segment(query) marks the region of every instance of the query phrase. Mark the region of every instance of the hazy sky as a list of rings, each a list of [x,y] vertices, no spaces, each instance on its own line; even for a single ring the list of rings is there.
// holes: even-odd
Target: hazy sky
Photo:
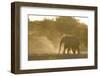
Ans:
[[[88,25],[88,18],[86,17],[73,17],[77,19],[82,23],[84,23]]]
[[[39,16],[29,15],[29,20],[31,21],[35,21],[36,20],[40,21],[44,19],[55,19],[56,16]],[[88,18],[86,17],[73,17],[77,19],[82,23],[84,23],[88,25]]]
[[[40,21],[44,19],[55,19],[57,17],[55,16],[37,16],[29,15],[29,20],[31,21],[35,21],[36,20]]]

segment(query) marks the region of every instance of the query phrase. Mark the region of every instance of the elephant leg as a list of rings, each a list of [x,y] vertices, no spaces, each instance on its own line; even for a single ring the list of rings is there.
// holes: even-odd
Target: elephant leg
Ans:
[[[68,54],[70,54],[70,48],[68,48],[67,53]]]
[[[74,54],[76,53],[76,49],[71,50],[73,51],[73,55]]]
[[[64,54],[65,54],[66,48],[64,48],[63,53]]]
[[[80,51],[78,47],[77,51],[78,49],[78,54],[80,54]]]

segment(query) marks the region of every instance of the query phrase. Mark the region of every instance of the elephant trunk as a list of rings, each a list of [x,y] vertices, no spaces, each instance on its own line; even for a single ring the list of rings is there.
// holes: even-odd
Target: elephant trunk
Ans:
[[[61,48],[63,42],[63,38],[60,43],[59,52],[58,54],[60,54]]]

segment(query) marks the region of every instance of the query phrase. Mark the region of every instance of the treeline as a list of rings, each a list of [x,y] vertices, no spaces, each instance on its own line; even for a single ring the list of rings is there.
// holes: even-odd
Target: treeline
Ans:
[[[60,17],[55,17],[57,18],[50,20],[52,19],[45,19],[40,21],[36,20],[38,21],[29,21],[28,19],[28,27],[29,37],[34,36],[45,36],[50,40],[55,43],[56,43],[58,38],[59,40],[64,34],[66,35],[70,34],[71,35],[77,36],[80,40],[82,44],[83,43],[87,48],[88,42],[87,44],[88,40],[88,26],[84,23],[80,23],[79,20],[75,19],[74,17],[68,16],[58,16]]]

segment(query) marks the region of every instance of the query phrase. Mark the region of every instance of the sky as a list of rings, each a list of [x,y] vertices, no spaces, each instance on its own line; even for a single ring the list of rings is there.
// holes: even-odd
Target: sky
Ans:
[[[35,21],[36,20],[40,21],[46,18],[47,19],[53,19],[57,17],[55,16],[37,16],[29,15],[29,20],[31,21]]]
[[[55,19],[56,16],[39,16],[29,15],[29,20],[32,21],[36,21],[36,20],[40,21],[44,19]],[[79,23],[84,23],[88,25],[88,18],[86,17],[73,17],[79,20],[81,22]]]
[[[84,23],[88,25],[88,18],[86,17],[73,17],[79,20],[81,22],[79,23]]]

